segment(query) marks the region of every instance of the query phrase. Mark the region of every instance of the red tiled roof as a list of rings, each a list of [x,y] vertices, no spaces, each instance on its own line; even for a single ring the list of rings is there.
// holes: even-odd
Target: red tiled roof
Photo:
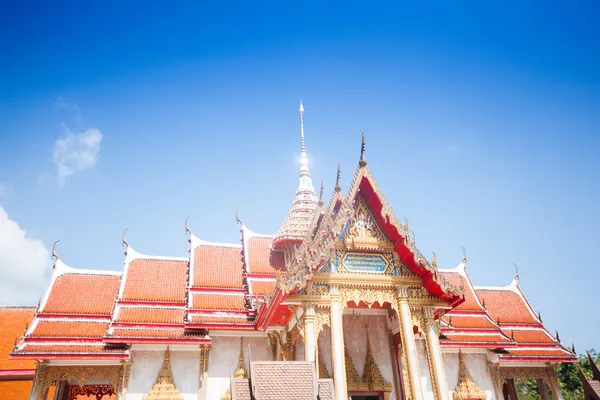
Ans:
[[[193,287],[208,287],[231,288],[243,288],[242,275],[243,271],[241,257],[241,247],[224,247],[212,245],[199,245],[194,251]]]
[[[483,311],[483,308],[479,304],[476,299],[476,295],[468,279],[457,272],[439,271],[439,274],[448,280],[448,282],[458,289],[461,285],[461,279],[465,290],[465,301],[457,306],[452,310],[460,310]]]
[[[509,323],[518,323],[539,324],[539,322],[531,313],[523,298],[518,294],[511,290],[503,290],[475,289],[478,297],[485,300],[487,311],[495,322],[499,316],[501,324]]]
[[[24,400],[30,399],[30,393],[32,388],[33,382],[32,380],[26,380],[22,381],[0,381],[0,391],[5,399]],[[19,362],[29,362],[34,363],[34,361],[23,360],[19,360]],[[54,398],[52,397],[46,397],[49,398]]]
[[[52,288],[42,312],[47,313],[82,314],[94,314],[111,315],[114,302],[117,295],[120,280],[120,276],[112,275],[88,274],[78,273],[66,273],[57,277]]]
[[[499,332],[493,335],[483,334],[451,334],[448,331],[442,330],[442,333],[448,338],[444,340],[449,340],[455,342],[466,342],[489,343],[497,343],[499,342],[506,343],[507,339],[502,336]]]
[[[482,328],[497,329],[496,325],[495,325],[484,315],[456,315],[449,313],[443,317],[443,321],[449,324],[451,319],[453,329],[454,328],[458,328],[460,329],[467,328]]]
[[[25,330],[26,323],[31,323],[35,312],[35,308],[17,307],[0,307],[0,370],[10,370],[36,369],[34,361],[24,360],[9,360],[7,356],[12,352],[15,338],[19,341]]]
[[[199,333],[186,331],[182,328],[158,329],[147,328],[141,329],[115,328],[113,332],[108,336],[111,337],[138,338],[180,338],[201,339],[206,337],[204,335]]]
[[[244,296],[228,294],[194,293],[192,301],[194,309],[226,310],[245,310],[245,298]]]
[[[56,321],[38,320],[35,330],[28,336],[33,337],[96,337],[101,338],[105,333],[108,327],[108,322],[78,321]]]
[[[546,348],[524,349],[517,348],[515,349],[509,349],[510,355],[515,356],[538,357],[570,357],[571,355],[567,353],[560,348],[556,347],[557,348]]]
[[[251,280],[250,282],[253,294],[258,295],[262,295],[271,294],[274,292],[276,285],[276,281],[267,281]]]
[[[221,316],[217,315],[191,315],[190,317],[192,323],[208,324],[212,323],[219,324],[231,324],[252,323],[253,321],[250,317],[246,316],[239,316],[233,317]]]
[[[186,292],[188,268],[188,261],[153,259],[136,259],[130,262],[125,279],[125,285],[122,300],[154,301],[177,302],[184,302],[186,298]]]
[[[31,353],[121,353],[125,351],[123,349],[115,348],[109,346],[79,345],[72,345],[68,344],[62,345],[52,344],[48,345],[36,344],[26,344],[22,350],[18,353],[24,354]]]
[[[514,335],[514,340],[518,343],[557,343],[543,331],[539,329],[529,329],[525,330],[521,329],[515,330],[510,330],[510,327],[503,330],[508,336]]]
[[[121,307],[118,314],[117,322],[134,322],[145,323],[170,324],[183,323],[184,321],[185,309],[181,308],[143,307]]]
[[[271,251],[270,248],[274,238],[264,237],[251,237],[247,242],[248,249],[246,249],[248,257],[249,271],[250,273],[273,274],[279,270],[284,270],[284,256],[282,251]]]

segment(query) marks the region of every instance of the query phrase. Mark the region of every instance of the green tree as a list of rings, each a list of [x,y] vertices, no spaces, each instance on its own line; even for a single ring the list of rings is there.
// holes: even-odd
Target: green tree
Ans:
[[[558,366],[557,373],[562,394],[565,400],[578,400],[583,398],[583,386],[579,372],[579,366],[587,377],[591,377],[591,366],[587,354],[579,354],[579,363],[562,363]],[[594,348],[589,352],[593,360],[598,364],[600,364],[600,354]]]

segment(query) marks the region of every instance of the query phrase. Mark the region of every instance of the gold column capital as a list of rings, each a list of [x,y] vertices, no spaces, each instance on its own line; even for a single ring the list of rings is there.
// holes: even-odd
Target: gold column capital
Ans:
[[[396,296],[398,301],[401,302],[408,302],[408,296],[409,298],[408,292],[408,288],[404,286],[400,286],[396,288]]]
[[[423,315],[426,323],[428,324],[433,323],[435,322],[434,309],[433,307],[424,307],[423,310]]]

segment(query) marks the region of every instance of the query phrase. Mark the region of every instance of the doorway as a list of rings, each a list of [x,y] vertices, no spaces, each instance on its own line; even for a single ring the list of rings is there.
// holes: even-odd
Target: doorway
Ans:
[[[353,400],[379,400],[382,398],[378,395],[350,395],[350,399]]]

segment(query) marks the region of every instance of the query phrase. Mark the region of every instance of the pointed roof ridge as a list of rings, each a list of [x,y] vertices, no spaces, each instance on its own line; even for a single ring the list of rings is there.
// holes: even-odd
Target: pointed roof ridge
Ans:
[[[242,223],[241,228],[244,232],[243,231],[244,238],[248,240],[255,237],[260,238],[273,238],[276,236],[273,234],[263,234],[255,232],[248,228],[248,227]]]
[[[513,278],[509,284],[504,286],[474,286],[475,291],[476,290],[492,290],[507,291],[511,291],[517,293],[518,287],[518,282],[517,280]]]
[[[129,263],[138,259],[152,260],[175,261],[189,261],[188,257],[172,256],[163,256],[151,255],[145,254],[138,252],[129,245],[128,244],[125,263]]]
[[[120,276],[124,273],[120,271],[101,270],[93,269],[81,269],[72,267],[63,262],[61,259],[56,259],[55,265],[56,277],[68,273],[77,274],[100,275]]]

